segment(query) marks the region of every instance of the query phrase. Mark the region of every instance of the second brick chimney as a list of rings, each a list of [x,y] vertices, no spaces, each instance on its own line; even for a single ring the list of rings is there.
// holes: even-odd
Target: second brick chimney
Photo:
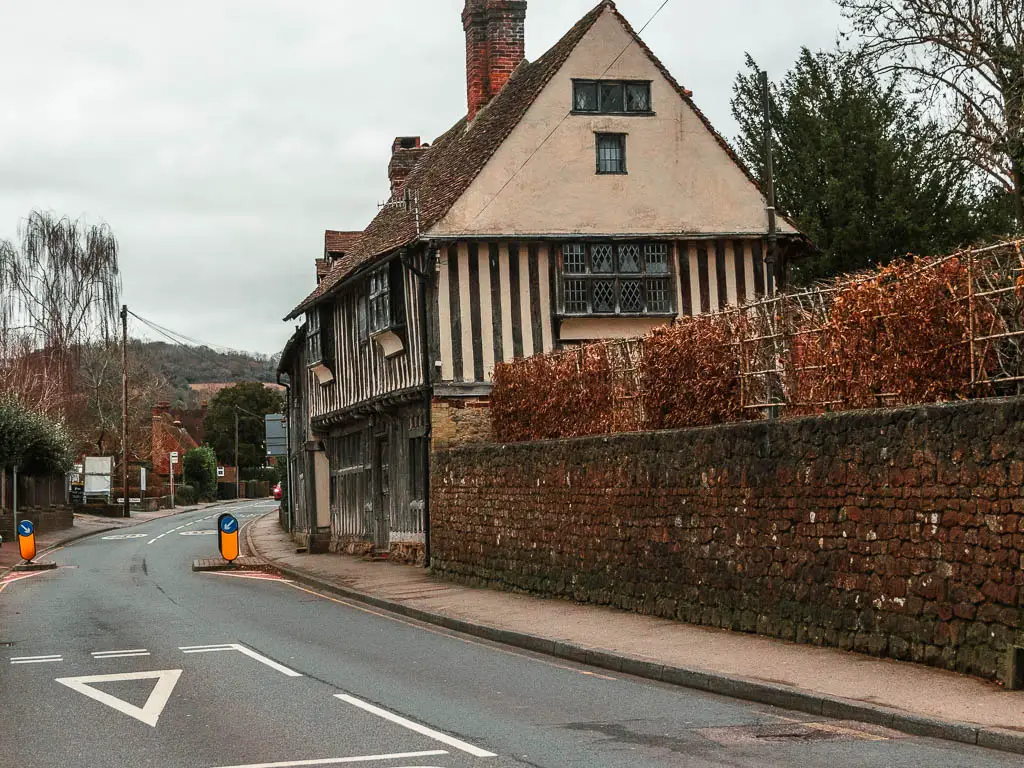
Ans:
[[[526,0],[467,0],[462,18],[466,36],[468,117],[472,121],[478,112],[504,87],[514,71],[525,58],[525,24],[527,5]]]

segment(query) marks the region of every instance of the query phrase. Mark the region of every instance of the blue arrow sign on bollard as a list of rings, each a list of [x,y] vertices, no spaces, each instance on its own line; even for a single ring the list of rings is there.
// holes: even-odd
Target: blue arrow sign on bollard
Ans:
[[[18,526],[18,535],[27,537],[33,535],[34,531],[34,524],[29,520],[22,520]]]
[[[238,529],[238,522],[235,517],[229,515],[223,516],[220,522],[220,529],[223,533],[228,534],[235,533]]]

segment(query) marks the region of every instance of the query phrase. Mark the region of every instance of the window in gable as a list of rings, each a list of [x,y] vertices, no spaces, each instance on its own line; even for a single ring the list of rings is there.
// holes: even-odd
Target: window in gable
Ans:
[[[574,86],[574,111],[583,112],[594,112],[598,111],[599,100],[598,99],[598,86],[596,82],[587,82],[577,81]]]
[[[673,302],[674,284],[669,262],[669,252],[667,243],[571,243],[562,246],[561,298],[563,314],[574,316],[601,315],[671,315],[674,311]]]
[[[573,111],[579,113],[608,114],[631,114],[652,115],[651,83],[647,81],[579,80],[573,80]]]
[[[597,174],[626,174],[626,135],[619,133],[598,133],[596,136],[597,168]]]

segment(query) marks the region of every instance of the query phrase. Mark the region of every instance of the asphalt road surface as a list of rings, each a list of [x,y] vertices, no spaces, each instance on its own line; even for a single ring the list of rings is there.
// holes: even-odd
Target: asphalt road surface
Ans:
[[[232,575],[190,572],[193,559],[216,556],[216,509],[208,509],[81,541],[53,554],[60,569],[0,585],[0,767],[5,768],[138,768],[202,768],[345,765],[391,768],[594,768],[763,766],[1020,768],[1022,757],[901,734],[855,723],[833,721],[605,672],[468,638],[315,593],[300,585],[259,574]],[[266,502],[230,507],[243,523],[274,508]]]

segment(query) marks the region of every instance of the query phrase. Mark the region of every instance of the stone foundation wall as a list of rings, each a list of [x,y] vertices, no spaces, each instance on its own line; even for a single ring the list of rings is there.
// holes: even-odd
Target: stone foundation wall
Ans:
[[[924,663],[988,678],[1004,677],[1009,647],[1024,645],[1024,399],[863,412],[689,430],[510,445],[472,445],[435,453],[432,483],[432,572],[453,580],[599,604],[685,621]]]
[[[490,418],[489,399],[485,397],[468,397],[464,398],[448,397],[435,397],[432,404],[431,419],[432,419],[431,432],[433,450],[438,450],[464,444],[486,442],[493,439],[493,431]]]

